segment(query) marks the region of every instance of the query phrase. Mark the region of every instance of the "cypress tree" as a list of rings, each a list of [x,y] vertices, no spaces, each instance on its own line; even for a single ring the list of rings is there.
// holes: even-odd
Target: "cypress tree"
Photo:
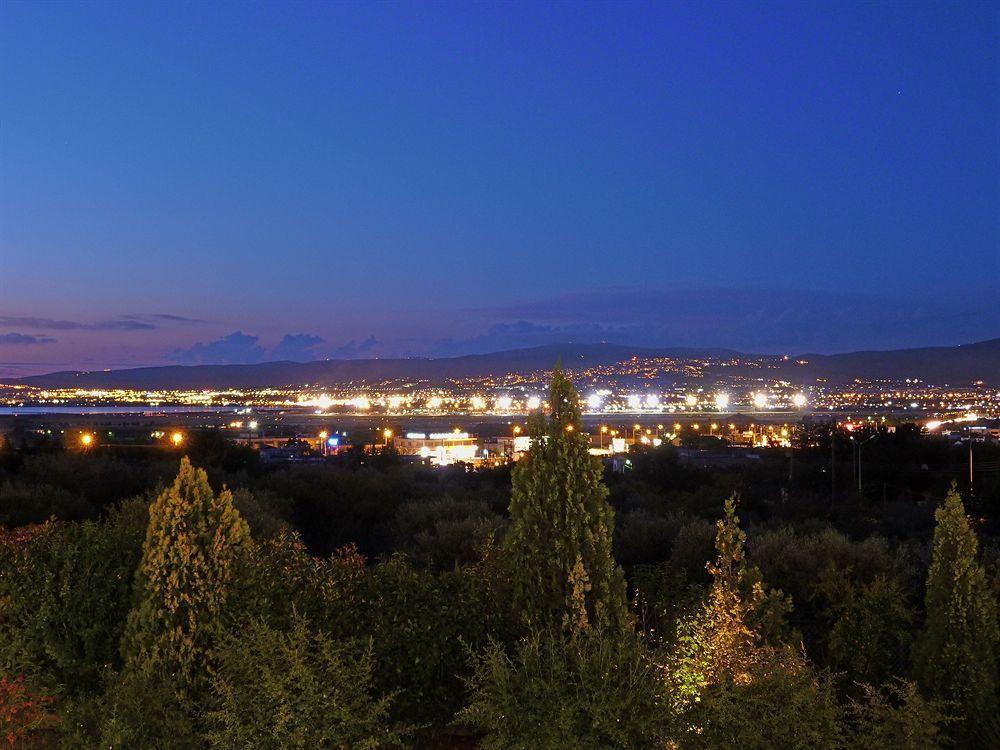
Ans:
[[[1000,739],[996,726],[998,681],[996,651],[1000,638],[997,622],[997,603],[987,584],[983,567],[977,560],[978,540],[966,517],[963,502],[953,484],[943,506],[937,509],[932,556],[925,597],[926,621],[913,652],[915,674],[923,690],[931,697],[953,701],[965,718],[963,733],[966,745],[977,741],[984,746]]]
[[[248,526],[234,506],[232,492],[213,493],[204,470],[194,468],[185,456],[173,486],[163,491],[150,507],[149,522],[140,565],[137,572],[136,603],[129,615],[124,643],[124,654],[129,671],[140,674],[167,674],[180,699],[190,699],[207,680],[206,660],[223,614],[237,556],[250,539]]]
[[[601,461],[589,455],[589,439],[582,429],[579,395],[558,364],[553,374],[548,415],[539,410],[529,419],[530,448],[512,471],[511,525],[504,543],[512,569],[515,603],[526,625],[533,629],[560,628],[571,632],[592,626],[599,629],[624,627],[628,621],[624,575],[611,554],[614,513],[607,501],[608,489],[603,485]]]

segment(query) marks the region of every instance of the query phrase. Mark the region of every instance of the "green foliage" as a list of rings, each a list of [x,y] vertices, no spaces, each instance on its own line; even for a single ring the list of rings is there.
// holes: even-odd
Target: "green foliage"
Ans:
[[[473,564],[480,559],[484,545],[502,535],[505,525],[504,519],[492,511],[485,501],[457,500],[449,496],[434,500],[408,502],[397,511],[393,525],[393,534],[399,550],[405,552],[414,563],[437,570],[450,570],[457,564]]]
[[[234,570],[240,552],[249,543],[249,529],[233,505],[232,495],[227,489],[217,496],[213,493],[204,471],[195,469],[185,457],[172,487],[163,491],[150,508],[148,528],[136,581],[137,601],[129,616],[123,649],[128,670],[144,674],[165,673],[172,675],[180,699],[192,699],[205,681],[209,667],[213,639],[222,622]]]
[[[401,731],[387,722],[389,698],[371,698],[373,665],[370,649],[362,651],[345,642],[329,638],[324,633],[311,633],[306,619],[295,614],[286,633],[254,620],[223,637],[218,654],[218,669],[212,681],[218,704],[208,713],[206,738],[210,747],[225,750],[236,748],[247,750],[370,750],[400,746]]]
[[[640,640],[632,634],[611,635],[587,629],[571,639],[555,633],[535,633],[519,643],[512,659],[501,645],[493,643],[475,661],[475,671],[470,683],[474,693],[471,703],[456,719],[488,733],[481,745],[482,750],[530,749],[535,750],[562,750],[569,747],[590,750],[649,748],[664,745],[670,721],[665,708],[665,687]]]
[[[937,510],[932,559],[928,576],[926,595],[926,622],[914,649],[914,673],[926,695],[954,702],[965,719],[964,724],[955,728],[965,743],[976,743],[984,747],[1000,745],[1000,735],[997,731],[998,700],[997,648],[1000,643],[997,616],[997,603],[987,584],[983,567],[977,560],[978,541],[966,518],[963,503],[954,487],[942,507]]]
[[[598,628],[624,628],[628,622],[624,577],[612,555],[614,513],[607,501],[607,490],[601,481],[602,467],[588,452],[588,437],[583,434],[578,395],[559,367],[555,369],[549,400],[551,414],[535,413],[530,422],[531,447],[514,469],[510,509],[511,523],[505,542],[513,576],[516,607],[530,628],[568,627],[574,619],[572,572],[579,561],[590,587],[585,598],[587,621]]]
[[[947,745],[941,730],[951,721],[944,703],[923,698],[914,683],[896,680],[880,691],[868,685],[863,686],[863,700],[852,703],[849,712],[851,731],[851,746],[868,750],[937,750]]]
[[[0,526],[15,527],[35,523],[40,523],[52,516],[67,520],[79,520],[93,514],[93,507],[77,495],[64,489],[45,484],[34,484],[7,481],[0,484]]]
[[[119,664],[119,647],[130,603],[134,572],[139,561],[146,520],[146,507],[140,502],[127,504],[103,523],[64,524],[49,522],[29,534],[9,534],[0,540],[0,663],[6,669],[23,669],[48,690],[60,694],[77,695],[101,689],[101,671]]]
[[[701,700],[702,693],[709,687],[728,682],[739,685],[752,681],[762,662],[773,657],[775,650],[763,643],[760,633],[753,625],[765,605],[784,604],[780,595],[768,597],[758,577],[754,579],[747,597],[745,590],[749,573],[744,558],[745,534],[739,526],[735,497],[730,497],[724,505],[724,517],[718,521],[716,531],[716,560],[707,567],[713,579],[707,598],[699,613],[678,625],[676,640],[667,661],[667,678],[672,688],[672,700],[675,711],[684,712]]]
[[[109,674],[107,688],[104,694],[88,703],[76,707],[76,717],[71,713],[68,718],[77,720],[77,725],[69,728],[63,745],[68,748],[104,748],[108,750],[131,750],[135,748],[146,750],[200,750],[204,745],[196,715],[188,705],[178,699],[175,677],[166,672],[160,663],[140,671],[127,669],[117,674]]]
[[[832,669],[843,672],[848,683],[882,684],[892,676],[902,672],[909,643],[914,616],[902,586],[896,578],[878,575],[871,582],[858,584],[852,582],[847,572],[829,569],[818,584],[829,602],[827,611],[833,624],[828,637],[828,664]]]
[[[345,548],[325,559],[312,556],[296,533],[282,527],[275,535],[245,548],[237,561],[237,572],[234,577],[228,602],[232,620],[247,618],[261,619],[273,626],[284,626],[296,611],[314,622],[321,622],[335,633],[341,634],[357,628],[360,589],[367,573],[364,558],[352,547]]]
[[[831,682],[802,664],[796,664],[794,655],[785,655],[780,664],[758,664],[742,679],[727,676],[701,690],[699,700],[693,703],[683,719],[687,731],[680,735],[678,743],[681,750],[719,750],[723,748],[738,748],[742,750],[834,750],[844,747],[841,714]]]
[[[358,606],[353,614],[354,630],[347,631],[361,638],[371,637],[376,665],[376,685],[381,695],[396,693],[392,715],[402,721],[417,724],[432,722],[445,723],[466,703],[466,686],[463,680],[469,670],[466,649],[483,647],[489,635],[504,638],[510,628],[507,624],[509,595],[495,565],[487,564],[436,575],[426,570],[414,569],[402,555],[396,555],[375,567],[363,581]]]

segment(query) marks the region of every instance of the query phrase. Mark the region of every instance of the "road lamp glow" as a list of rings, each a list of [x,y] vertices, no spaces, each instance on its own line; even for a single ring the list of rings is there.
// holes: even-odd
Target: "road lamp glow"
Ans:
[[[179,447],[185,438],[181,432],[173,432],[170,438],[171,442],[175,447]]]
[[[634,394],[628,396],[627,401],[629,409],[634,411],[640,409],[642,401],[639,395]]]
[[[728,408],[730,402],[730,398],[728,393],[717,393],[714,400],[716,406],[719,411],[724,410]]]
[[[653,394],[646,395],[645,404],[646,408],[651,409],[655,409],[659,407],[660,403],[659,397]]]
[[[758,410],[762,410],[767,408],[768,402],[767,394],[760,392],[753,394],[753,404]]]
[[[496,401],[497,408],[502,411],[509,411],[513,404],[513,399],[509,396],[500,396]]]
[[[92,435],[88,433],[85,433],[80,436],[80,442],[83,447],[90,447],[92,444],[94,439]]]
[[[534,410],[538,409],[541,405],[541,399],[537,396],[532,396],[527,399],[526,405],[529,410]]]
[[[600,396],[595,393],[588,396],[587,401],[587,405],[590,410],[596,410],[600,408],[602,401]]]
[[[685,405],[689,407],[693,407],[698,404],[698,400],[697,396],[693,395],[687,395],[685,399]]]
[[[807,403],[807,399],[805,395],[801,393],[796,393],[792,398],[793,405],[797,408],[803,408]]]

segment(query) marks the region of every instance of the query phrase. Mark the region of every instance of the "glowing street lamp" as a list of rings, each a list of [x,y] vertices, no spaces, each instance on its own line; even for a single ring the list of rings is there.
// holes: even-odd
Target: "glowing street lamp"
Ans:
[[[759,410],[763,410],[767,408],[768,403],[768,399],[766,394],[762,392],[758,392],[753,395],[753,403],[755,407]]]
[[[538,409],[541,405],[541,399],[537,396],[532,396],[527,399],[526,405],[529,410],[534,410]]]
[[[685,404],[689,407],[693,407],[697,405],[698,401],[697,396],[693,395],[687,395],[685,399]]]
[[[184,437],[182,433],[178,431],[176,431],[171,434],[170,440],[174,447],[178,447],[183,443]]]
[[[718,410],[722,411],[728,408],[730,402],[730,398],[728,393],[717,393],[714,400],[716,406]]]
[[[796,393],[792,398],[792,402],[795,407],[800,409],[807,405],[807,397],[802,393]]]
[[[80,443],[84,448],[88,448],[92,445],[94,441],[94,437],[89,433],[83,433],[80,437]]]

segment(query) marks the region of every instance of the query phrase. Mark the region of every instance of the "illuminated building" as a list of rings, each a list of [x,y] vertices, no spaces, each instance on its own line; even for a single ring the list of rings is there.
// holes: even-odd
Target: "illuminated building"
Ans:
[[[393,438],[393,445],[400,455],[418,457],[429,460],[436,465],[448,465],[460,462],[474,462],[477,457],[478,445],[475,437],[463,432],[435,433],[426,433],[409,432],[403,436]]]

